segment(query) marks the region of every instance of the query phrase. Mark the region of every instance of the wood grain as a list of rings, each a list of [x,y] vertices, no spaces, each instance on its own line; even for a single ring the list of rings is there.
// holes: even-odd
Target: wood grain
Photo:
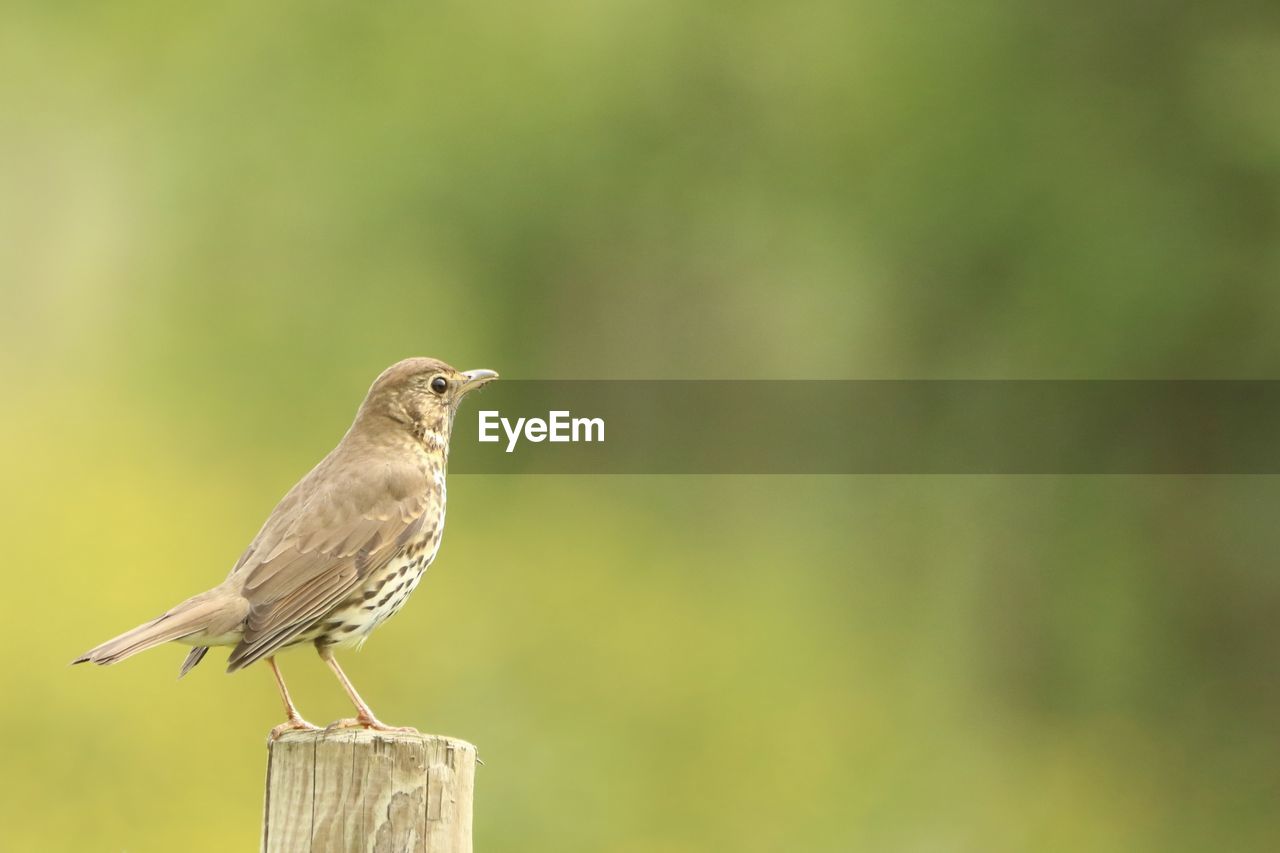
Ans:
[[[439,736],[357,730],[325,732],[289,732],[269,744],[262,849],[268,853],[367,851],[374,853],[472,853],[472,810],[477,749],[467,742]]]

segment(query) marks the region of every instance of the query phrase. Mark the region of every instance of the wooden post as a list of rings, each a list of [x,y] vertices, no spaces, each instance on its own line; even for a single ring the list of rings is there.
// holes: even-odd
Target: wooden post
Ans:
[[[332,732],[288,732],[269,744],[262,850],[266,853],[365,851],[372,853],[472,853],[472,810],[477,748],[467,742],[438,736],[345,729]]]

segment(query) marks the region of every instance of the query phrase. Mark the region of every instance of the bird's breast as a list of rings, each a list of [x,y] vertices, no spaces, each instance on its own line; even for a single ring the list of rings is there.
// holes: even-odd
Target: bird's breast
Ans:
[[[402,552],[383,566],[370,572],[359,589],[331,612],[324,621],[317,640],[327,645],[359,645],[372,630],[399,610],[416,587],[438,551],[443,527],[443,511],[437,523],[426,527],[422,536],[409,543]]]

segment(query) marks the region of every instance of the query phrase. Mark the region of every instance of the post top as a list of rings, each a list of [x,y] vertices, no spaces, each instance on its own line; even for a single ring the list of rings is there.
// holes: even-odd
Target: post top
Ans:
[[[477,748],[469,742],[453,737],[426,733],[383,731],[359,728],[345,728],[328,731],[323,730],[315,731],[297,730],[284,732],[274,741],[269,741],[269,746],[274,744],[331,743],[337,744],[416,743],[435,746],[446,746],[455,750],[461,750],[476,753]]]

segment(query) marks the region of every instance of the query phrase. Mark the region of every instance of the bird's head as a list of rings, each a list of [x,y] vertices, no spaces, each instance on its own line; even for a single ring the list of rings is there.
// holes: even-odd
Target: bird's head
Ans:
[[[409,428],[420,439],[429,441],[434,438],[447,442],[458,406],[466,394],[499,377],[495,371],[483,369],[460,371],[435,358],[416,357],[400,361],[383,371],[371,387],[357,417],[357,423],[370,416],[376,419],[388,418]]]

